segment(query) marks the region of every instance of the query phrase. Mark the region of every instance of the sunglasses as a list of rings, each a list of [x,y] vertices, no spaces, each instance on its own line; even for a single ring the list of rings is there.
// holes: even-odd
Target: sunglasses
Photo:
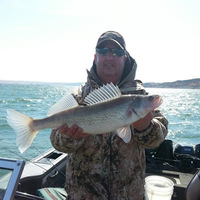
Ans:
[[[112,49],[108,48],[104,47],[106,48],[102,48],[100,49],[96,48],[96,52],[104,56],[107,56],[109,51],[110,52],[111,52],[114,58],[115,57],[120,57],[124,55],[125,55],[125,51],[123,49],[119,49],[113,48]]]

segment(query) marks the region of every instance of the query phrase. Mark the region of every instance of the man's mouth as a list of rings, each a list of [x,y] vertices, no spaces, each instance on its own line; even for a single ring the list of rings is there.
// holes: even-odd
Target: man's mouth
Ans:
[[[111,63],[105,63],[105,66],[108,67],[113,67],[113,64]]]

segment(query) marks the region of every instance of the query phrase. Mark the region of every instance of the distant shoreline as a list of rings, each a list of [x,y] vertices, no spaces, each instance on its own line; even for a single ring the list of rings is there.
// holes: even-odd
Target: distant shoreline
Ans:
[[[158,83],[152,82],[144,83],[144,87],[149,88],[171,88],[188,89],[200,89],[200,78],[197,78],[193,79],[183,80],[179,80],[172,82],[168,82]]]
[[[144,83],[144,87],[149,88],[171,88],[188,89],[200,89],[200,78],[197,78],[193,79],[183,80],[179,80],[172,82],[162,82],[164,83],[148,82]],[[47,84],[52,85],[61,84],[77,86],[83,84],[83,82],[76,82],[72,83],[62,82],[45,82],[27,81],[20,81],[4,80],[0,80],[0,84],[36,84]]]

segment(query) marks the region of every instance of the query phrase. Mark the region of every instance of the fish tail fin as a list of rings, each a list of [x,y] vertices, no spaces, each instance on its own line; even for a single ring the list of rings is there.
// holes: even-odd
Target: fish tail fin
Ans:
[[[30,146],[34,138],[38,132],[39,131],[34,131],[33,126],[33,119],[21,113],[11,109],[8,109],[7,112],[7,121],[9,125],[13,128],[16,133],[16,140],[19,151],[22,153],[27,150]]]

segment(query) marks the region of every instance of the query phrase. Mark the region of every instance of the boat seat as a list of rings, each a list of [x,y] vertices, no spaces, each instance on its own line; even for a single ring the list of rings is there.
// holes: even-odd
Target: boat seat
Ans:
[[[58,200],[56,199],[62,200],[66,200],[67,194],[64,188],[58,188],[48,187],[50,188],[45,188],[39,189],[37,190],[37,194],[38,196],[43,198],[45,200]]]
[[[186,191],[186,200],[200,200],[200,171],[199,169],[192,179],[188,185]]]

